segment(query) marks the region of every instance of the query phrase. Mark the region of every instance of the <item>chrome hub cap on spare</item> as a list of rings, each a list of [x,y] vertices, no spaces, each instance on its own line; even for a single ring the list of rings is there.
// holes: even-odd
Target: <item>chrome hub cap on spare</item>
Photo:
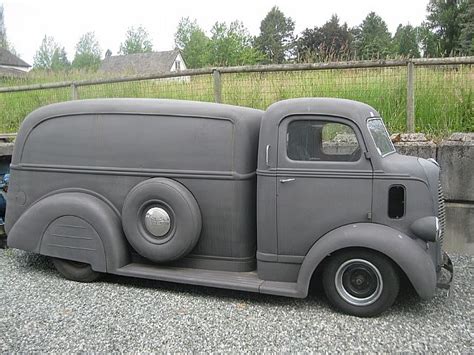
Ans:
[[[156,237],[162,237],[166,235],[169,231],[171,227],[171,221],[170,217],[168,213],[165,209],[158,207],[152,207],[146,211],[144,219],[146,229],[151,234]]]
[[[383,283],[381,274],[375,265],[363,259],[352,259],[343,263],[338,269],[335,276],[335,284],[338,294],[347,302],[356,306],[367,306],[378,300],[383,290]]]

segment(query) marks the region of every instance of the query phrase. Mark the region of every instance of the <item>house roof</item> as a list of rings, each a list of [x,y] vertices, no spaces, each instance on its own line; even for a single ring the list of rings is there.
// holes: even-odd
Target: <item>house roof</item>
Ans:
[[[178,49],[167,51],[144,53],[131,54],[127,55],[111,56],[104,59],[101,65],[100,70],[104,72],[115,73],[135,73],[139,74],[146,73],[152,73],[169,72],[178,54],[180,53]]]
[[[23,67],[27,67],[25,68],[31,67],[30,65],[21,59],[17,56],[11,53],[11,52],[4,48],[0,48],[0,65],[10,66]]]

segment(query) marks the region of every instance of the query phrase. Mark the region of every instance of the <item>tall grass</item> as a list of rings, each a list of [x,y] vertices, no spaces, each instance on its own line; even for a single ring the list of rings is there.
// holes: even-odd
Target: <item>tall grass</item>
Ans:
[[[406,68],[402,67],[384,68],[306,71],[270,73],[222,74],[222,98],[224,103],[265,109],[274,102],[295,97],[337,97],[358,100],[369,104],[381,113],[392,132],[402,132],[406,130]],[[472,65],[457,65],[438,67],[417,67],[415,83],[415,104],[416,130],[434,137],[441,137],[455,131],[474,131],[474,73]],[[204,75],[182,80],[156,80],[140,81],[79,87],[80,99],[91,98],[134,97],[187,99],[210,102],[214,100],[212,76]],[[37,108],[47,104],[69,100],[71,96],[71,90],[67,88],[10,93],[0,93],[0,130],[4,132],[15,132],[26,115]],[[97,73],[87,72],[70,72],[68,73],[36,73],[21,80],[10,80],[0,83],[5,86],[72,80],[91,79],[96,77]]]

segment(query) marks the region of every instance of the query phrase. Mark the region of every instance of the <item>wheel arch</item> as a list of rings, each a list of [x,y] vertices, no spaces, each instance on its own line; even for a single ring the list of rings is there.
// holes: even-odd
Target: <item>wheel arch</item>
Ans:
[[[377,252],[389,258],[406,276],[419,296],[424,299],[429,299],[434,295],[436,284],[436,269],[431,259],[420,243],[404,234],[388,226],[370,223],[360,223],[347,225],[336,229],[328,233],[317,241],[306,255],[299,272],[297,282],[298,293],[306,296],[312,276],[318,267],[323,266],[323,262],[333,253],[347,249],[360,248]]]
[[[7,244],[11,247],[50,256],[89,263],[95,271],[105,272],[115,270],[129,263],[130,257],[128,245],[122,231],[120,216],[104,200],[82,191],[80,192],[61,192],[49,195],[36,202],[23,213],[10,230],[7,239]]]

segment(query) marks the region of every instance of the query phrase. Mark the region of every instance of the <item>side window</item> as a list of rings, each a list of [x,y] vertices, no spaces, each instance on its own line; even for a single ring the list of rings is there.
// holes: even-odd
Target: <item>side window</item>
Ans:
[[[310,120],[295,120],[288,125],[287,138],[287,154],[290,159],[301,161],[355,161],[359,160],[361,153],[355,132],[350,126],[341,123],[328,121]]]

